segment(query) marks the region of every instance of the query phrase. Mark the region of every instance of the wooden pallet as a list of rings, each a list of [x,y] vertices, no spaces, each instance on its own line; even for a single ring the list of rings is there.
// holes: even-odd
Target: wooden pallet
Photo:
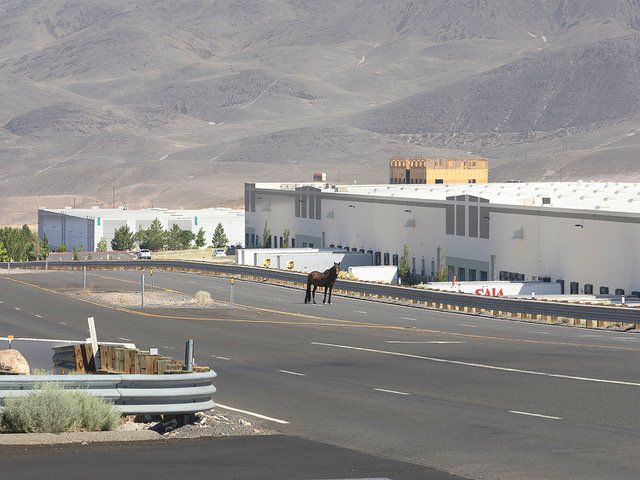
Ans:
[[[170,357],[166,357],[140,350],[123,348],[118,346],[104,345],[99,345],[100,367],[96,371],[91,344],[77,344],[56,349],[56,355],[67,359],[65,368],[74,368],[76,373],[121,374],[171,374],[188,373],[183,362]],[[193,372],[209,372],[209,367],[193,365]],[[73,355],[73,361],[69,361],[69,355]]]

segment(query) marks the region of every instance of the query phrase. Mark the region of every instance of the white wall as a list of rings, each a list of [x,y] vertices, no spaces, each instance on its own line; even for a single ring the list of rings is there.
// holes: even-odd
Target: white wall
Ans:
[[[426,275],[431,275],[431,261],[437,267],[437,253],[440,246],[448,265],[486,271],[491,281],[491,260],[495,257],[494,280],[498,280],[500,271],[521,273],[528,282],[531,278],[550,277],[553,284],[559,279],[565,280],[565,294],[570,292],[570,282],[578,282],[581,292],[587,283],[593,285],[593,294],[599,294],[601,285],[608,287],[611,295],[620,287],[628,294],[635,290],[640,291],[640,215],[547,207],[530,207],[484,203],[491,209],[489,222],[490,238],[486,239],[446,234],[446,201],[364,196],[327,192],[318,194],[322,197],[322,216],[320,220],[294,217],[294,192],[266,191],[257,189],[256,212],[246,212],[246,225],[261,236],[265,220],[274,236],[289,227],[292,237],[298,236],[325,238],[325,248],[330,245],[385,252],[401,256],[403,243],[409,246],[410,266],[420,275],[424,258]]]

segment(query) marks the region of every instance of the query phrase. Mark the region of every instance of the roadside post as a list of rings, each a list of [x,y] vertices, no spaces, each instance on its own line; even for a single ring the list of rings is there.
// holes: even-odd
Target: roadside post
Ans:
[[[233,292],[234,286],[234,277],[230,277],[230,282],[229,299],[229,303],[230,307],[233,307],[234,305],[234,296]]]
[[[194,356],[194,343],[193,339],[189,339],[186,343],[185,350],[185,369],[188,373],[193,371]]]
[[[83,266],[83,290],[86,290],[86,266]]]
[[[154,283],[153,274],[153,270],[154,269],[150,268],[151,285],[151,290],[153,293],[154,289]]]
[[[144,298],[145,282],[145,278],[143,273],[141,276],[141,307],[144,307]]]

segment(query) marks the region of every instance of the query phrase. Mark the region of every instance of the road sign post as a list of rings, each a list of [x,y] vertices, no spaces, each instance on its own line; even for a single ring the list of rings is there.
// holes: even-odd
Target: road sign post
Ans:
[[[230,277],[230,282],[229,299],[229,303],[230,307],[233,307],[234,305],[234,297],[233,293],[234,285],[234,277]]]

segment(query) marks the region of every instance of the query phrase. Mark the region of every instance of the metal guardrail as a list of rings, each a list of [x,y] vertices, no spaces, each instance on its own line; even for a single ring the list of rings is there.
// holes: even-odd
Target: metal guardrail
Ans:
[[[80,390],[113,403],[123,415],[148,414],[189,414],[209,410],[215,406],[212,396],[216,389],[211,381],[218,375],[212,370],[208,372],[161,375],[47,375],[40,376],[26,375],[0,376],[0,405],[6,398],[13,397],[27,396],[40,384],[50,382],[56,383],[65,389]]]
[[[420,302],[517,314],[542,315],[596,321],[631,323],[640,324],[640,309],[632,308],[575,304],[562,302],[490,297],[462,293],[446,292],[342,280],[338,280],[335,285],[335,289],[360,294]],[[306,274],[286,271],[246,266],[216,264],[201,262],[178,260],[148,260],[126,261],[111,260],[113,261],[64,261],[48,262],[47,267],[53,269],[81,269],[85,266],[96,269],[112,269],[123,268],[145,269],[150,268],[183,271],[194,271],[209,274],[220,274],[230,276],[268,278],[276,281],[301,284],[306,284]],[[10,268],[29,268],[40,269],[45,268],[45,261],[34,262],[12,263]],[[0,263],[0,269],[7,269],[8,263]]]

